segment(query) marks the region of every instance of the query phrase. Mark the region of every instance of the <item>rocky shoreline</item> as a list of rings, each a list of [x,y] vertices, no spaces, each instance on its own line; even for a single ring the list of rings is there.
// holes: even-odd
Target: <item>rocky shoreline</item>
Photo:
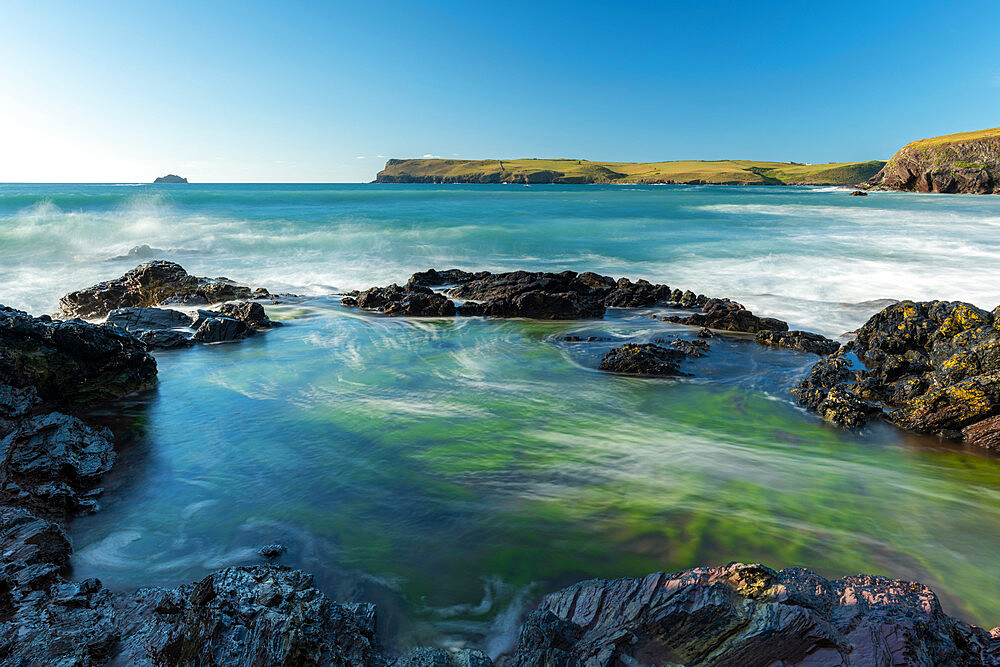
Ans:
[[[315,588],[309,574],[274,564],[225,568],[193,584],[115,594],[95,579],[74,582],[68,568],[72,547],[63,527],[76,514],[98,510],[100,478],[115,462],[113,433],[84,421],[91,406],[149,388],[156,380],[156,364],[149,352],[170,331],[189,342],[228,342],[273,325],[257,299],[271,296],[222,279],[197,278],[168,261],[141,265],[121,278],[67,295],[60,304],[62,316],[106,317],[104,324],[55,320],[0,307],[0,662],[13,665],[313,664],[328,665],[486,666],[494,663],[482,651],[420,648],[395,656],[377,638],[374,604],[333,602]],[[800,567],[777,571],[755,564],[733,563],[635,579],[586,581],[543,598],[522,625],[516,649],[496,664],[527,666],[644,664],[732,665],[805,664],[1000,664],[1000,628],[989,632],[945,615],[933,591],[918,583],[862,575],[830,581]],[[963,304],[901,302],[873,317],[847,347],[809,332],[790,332],[786,323],[754,315],[737,303],[648,283],[582,273],[430,271],[415,274],[406,285],[375,288],[344,297],[344,304],[393,316],[595,318],[610,308],[669,308],[691,312],[663,318],[692,327],[696,339],[622,345],[605,357],[611,371],[639,375],[676,375],[679,360],[712,353],[703,336],[740,335],[757,343],[824,355],[800,389],[828,419],[849,424],[870,408],[846,409],[851,419],[834,419],[831,402],[852,405],[854,400],[896,406],[888,417],[900,425],[982,444],[982,432],[995,439],[997,369],[1000,309],[991,313]],[[208,306],[193,317],[167,306]]]

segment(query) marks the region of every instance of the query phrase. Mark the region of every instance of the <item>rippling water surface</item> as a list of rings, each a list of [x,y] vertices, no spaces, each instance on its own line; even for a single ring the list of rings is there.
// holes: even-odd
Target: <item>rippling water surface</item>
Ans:
[[[268,309],[287,326],[237,344],[158,353],[160,386],[99,416],[119,433],[120,463],[106,479],[102,511],[72,523],[75,575],[96,576],[115,589],[190,581],[224,565],[258,562],[257,548],[274,540],[289,546],[282,562],[312,571],[331,596],[379,602],[382,625],[400,640],[506,649],[523,609],[541,594],[586,577],[636,575],[740,559],[811,567],[830,577],[864,571],[922,580],[937,590],[949,612],[991,626],[1000,622],[1000,459],[877,424],[857,435],[832,429],[790,403],[788,390],[817,357],[766,349],[738,339],[713,340],[710,356],[686,362],[691,378],[663,382],[615,377],[594,371],[601,355],[618,341],[692,335],[688,330],[647,317],[654,311],[611,311],[604,321],[557,323],[461,319],[398,320],[342,309],[336,291],[397,281],[427,267],[573,269],[647,278],[707,294],[736,297],[760,313],[834,336],[857,327],[887,298],[962,298],[992,309],[1000,299],[1000,198],[885,194],[850,199],[843,190],[790,188],[536,186],[0,186],[0,303],[50,313],[62,293],[120,274],[137,262],[111,259],[145,243],[199,275],[217,275],[309,296]],[[567,343],[569,334],[612,338],[606,343]]]

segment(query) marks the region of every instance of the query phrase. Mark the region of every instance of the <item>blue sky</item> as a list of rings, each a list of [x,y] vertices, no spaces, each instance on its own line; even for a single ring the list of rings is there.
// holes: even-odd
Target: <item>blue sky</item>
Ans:
[[[911,139],[1000,125],[1000,2],[813,3],[488,3],[390,2],[376,3],[236,2],[92,3],[10,1],[0,8],[0,181],[144,181],[171,171],[198,181],[370,181],[387,157],[436,156],[470,158],[563,157],[624,161],[737,158],[821,162],[886,158]]]

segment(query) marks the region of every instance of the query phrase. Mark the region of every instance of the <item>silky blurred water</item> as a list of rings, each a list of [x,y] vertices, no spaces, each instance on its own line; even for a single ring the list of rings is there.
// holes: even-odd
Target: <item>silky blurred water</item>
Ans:
[[[709,356],[684,362],[691,378],[663,381],[615,377],[594,371],[604,351],[622,341],[693,335],[690,330],[649,318],[656,311],[611,311],[603,321],[558,323],[478,319],[391,319],[341,308],[334,292],[396,281],[426,267],[572,269],[646,278],[712,295],[737,297],[760,313],[835,336],[861,325],[882,298],[962,298],[991,309],[999,300],[1000,198],[879,194],[855,199],[836,189],[695,187],[270,185],[170,186],[0,185],[0,303],[50,313],[62,293],[121,274],[137,261],[110,259],[144,243],[194,272],[308,295],[267,309],[287,325],[240,343],[158,353],[159,387],[94,416],[115,428],[121,460],[106,479],[101,512],[72,522],[74,576],[96,576],[114,589],[192,581],[224,565],[261,562],[256,549],[275,540],[289,547],[280,562],[307,569],[334,598],[378,601],[381,625],[402,647],[416,642],[487,647],[495,655],[508,647],[523,610],[541,594],[584,578],[632,575],[738,560],[811,567],[828,576],[870,572],[921,580],[938,591],[948,612],[991,626],[1000,623],[1000,459],[877,424],[856,435],[831,428],[793,405],[787,391],[818,357],[763,348],[739,339],[713,339]],[[606,342],[568,343],[570,335],[610,337]]]

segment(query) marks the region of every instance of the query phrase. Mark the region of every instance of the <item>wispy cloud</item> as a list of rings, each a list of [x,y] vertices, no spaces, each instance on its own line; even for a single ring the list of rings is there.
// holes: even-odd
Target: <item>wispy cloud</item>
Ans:
[[[386,157],[388,156],[379,154],[380,155],[376,155],[377,158],[388,158]]]
[[[440,159],[440,156],[436,155],[429,154],[425,154],[424,153],[423,158],[429,158]]]
[[[362,160],[360,159],[365,159],[365,156],[361,155],[359,155],[355,157],[357,158],[356,159]]]

